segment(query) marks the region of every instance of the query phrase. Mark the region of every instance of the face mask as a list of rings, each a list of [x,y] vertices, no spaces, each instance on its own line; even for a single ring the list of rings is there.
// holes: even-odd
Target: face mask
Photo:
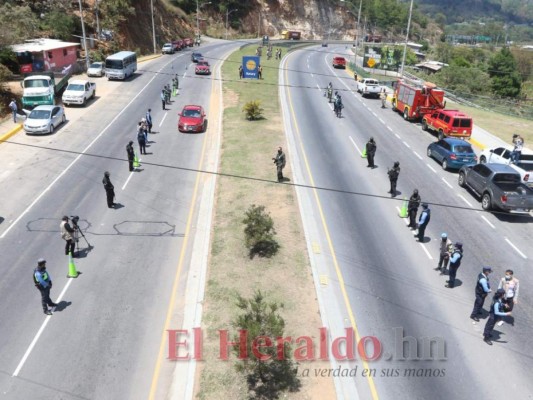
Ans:
[[[510,280],[513,278],[509,275],[507,275],[506,274],[505,279],[509,281]]]

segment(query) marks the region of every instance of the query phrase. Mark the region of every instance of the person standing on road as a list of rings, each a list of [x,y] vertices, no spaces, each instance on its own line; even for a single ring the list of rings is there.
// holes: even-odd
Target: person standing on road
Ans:
[[[453,245],[451,241],[448,237],[446,233],[442,233],[441,238],[440,248],[440,252],[438,264],[435,270],[440,270],[440,275],[444,275],[446,271],[451,254],[453,251]]]
[[[162,105],[162,110],[166,110],[165,104],[166,106],[166,99],[165,92],[164,88],[161,92],[160,99],[161,97]]]
[[[140,150],[140,154],[146,154],[146,135],[144,130],[143,129],[142,122],[139,122],[139,126],[137,136],[137,138]]]
[[[135,155],[133,147],[133,141],[129,141],[128,145],[126,147],[128,159],[129,169],[130,172],[135,170],[134,169],[133,164]]]
[[[419,194],[418,189],[414,189],[413,193],[410,198],[408,204],[408,210],[409,222],[408,226],[411,230],[415,230],[416,228],[416,218],[418,210],[419,207],[421,202],[421,198]]]
[[[148,129],[148,133],[151,133],[152,125],[153,123],[151,113],[151,109],[148,109],[147,114],[146,112],[146,117],[145,117]]]
[[[52,287],[52,281],[50,276],[46,270],[46,261],[42,257],[38,262],[37,268],[34,269],[33,277],[36,288],[40,291],[42,303],[43,311],[46,315],[52,315],[52,311],[48,309],[48,306],[55,307],[58,305],[50,300],[50,291]]]
[[[511,316],[512,312],[505,312],[504,308],[503,298],[506,292],[502,289],[498,289],[494,296],[489,312],[489,317],[485,326],[483,334],[484,340],[488,345],[492,345],[491,339],[493,330],[497,320],[505,316]]]
[[[504,298],[503,300],[506,310],[513,311],[514,305],[518,303],[519,285],[519,280],[514,277],[513,270],[508,269],[505,273],[505,277],[501,279],[499,284],[498,289],[503,289],[505,292]]]
[[[110,173],[107,171],[105,171],[103,180],[102,181],[106,194],[108,208],[115,208],[113,207],[117,204],[114,203],[115,196],[114,187],[110,180]]]
[[[148,124],[146,120],[147,119],[143,117],[140,122],[139,124],[140,130],[143,133],[145,141],[145,144],[149,142],[148,139]],[[139,129],[138,130],[139,132]]]
[[[396,196],[396,186],[400,171],[400,162],[396,161],[393,166],[393,168],[388,170],[388,174],[390,182],[390,190],[388,193],[390,193],[392,198]]]
[[[380,94],[381,104],[382,104],[381,108],[386,108],[386,101],[387,97],[386,90],[387,89],[383,88]]]
[[[73,237],[74,232],[75,232],[73,228],[68,223],[69,219],[67,216],[63,216],[62,221],[60,224],[60,230],[62,239],[66,241],[65,250],[65,255],[69,255],[70,252],[74,256],[75,245],[75,241]]]
[[[375,168],[374,162],[374,158],[377,148],[376,144],[373,137],[370,137],[369,141],[366,144],[366,150],[368,165],[368,167],[373,168],[371,169]]]
[[[419,242],[424,242],[425,234],[425,230],[430,221],[431,213],[429,207],[427,203],[423,203],[422,206],[423,210],[419,217],[417,238]]]
[[[463,257],[463,245],[461,242],[457,242],[453,251],[450,258],[449,269],[449,279],[444,287],[450,288],[454,288],[457,271],[461,264],[461,261]]]
[[[272,159],[277,169],[277,174],[278,182],[282,182],[284,178],[283,176],[283,172],[282,171],[285,166],[286,162],[286,158],[284,152],[282,151],[282,147],[279,147],[276,156]]]
[[[13,98],[9,104],[9,107],[12,112],[13,120],[14,123],[17,123],[17,115],[18,109],[17,104],[14,98]]]
[[[475,300],[474,307],[470,316],[471,319],[477,322],[480,320],[478,316],[482,314],[482,310],[485,299],[490,292],[491,292],[489,279],[489,275],[492,271],[491,267],[483,267],[482,273],[479,273],[475,289]]]

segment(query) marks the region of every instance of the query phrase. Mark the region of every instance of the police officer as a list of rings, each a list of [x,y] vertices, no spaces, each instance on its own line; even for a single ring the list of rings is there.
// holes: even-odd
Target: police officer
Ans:
[[[104,174],[104,177],[102,181],[104,188],[106,192],[107,204],[109,208],[114,208],[115,205],[114,200],[115,196],[114,187],[110,180],[110,174],[107,170]]]
[[[413,193],[410,198],[408,204],[408,210],[409,222],[408,226],[411,230],[415,230],[416,228],[416,216],[421,202],[421,198],[419,194],[418,189],[414,189]]]
[[[504,316],[509,316],[513,313],[509,312],[504,312],[503,298],[505,294],[505,289],[498,289],[494,296],[489,312],[489,317],[485,326],[483,334],[484,340],[488,345],[492,345],[491,339],[493,330],[497,320]]]
[[[75,241],[73,237],[74,232],[75,232],[73,228],[68,223],[69,219],[67,216],[63,216],[60,224],[60,228],[61,236],[66,242],[65,249],[65,255],[69,255],[70,252],[74,256],[75,245]]]
[[[478,315],[482,315],[482,310],[485,299],[490,292],[491,292],[489,279],[489,275],[492,271],[491,267],[483,267],[482,273],[478,274],[477,282],[475,288],[475,301],[473,309],[470,318],[478,323],[479,321]]]
[[[392,198],[396,196],[396,186],[400,171],[400,165],[398,161],[396,161],[393,166],[393,168],[388,170],[388,174],[390,182],[390,190],[388,193],[390,193]]]
[[[282,182],[284,178],[283,175],[282,171],[285,166],[286,162],[286,160],[284,152],[282,151],[282,147],[279,147],[276,156],[272,159],[277,169],[277,174],[278,182]]]
[[[53,307],[58,306],[50,298],[50,290],[52,287],[52,281],[50,276],[46,270],[46,260],[42,259],[38,259],[38,266],[34,270],[33,277],[36,288],[40,291],[41,295],[42,302],[43,312],[48,315],[52,315],[52,311],[48,309],[48,306]]]
[[[422,206],[423,210],[419,217],[417,238],[419,242],[424,242],[425,234],[425,230],[430,221],[431,214],[430,211],[429,207],[427,203],[423,203]]]
[[[453,251],[453,247],[452,243],[448,237],[446,233],[442,233],[441,238],[440,248],[440,252],[438,264],[435,270],[440,270],[442,275],[445,273],[451,254]]]
[[[148,129],[148,133],[151,133],[152,126],[153,122],[151,114],[151,109],[148,109],[145,119],[147,124]]]
[[[457,242],[452,253],[450,257],[449,272],[449,278],[445,287],[449,288],[453,288],[455,283],[456,275],[457,271],[460,266],[463,255],[463,245],[461,242]]]
[[[133,141],[129,141],[128,145],[126,147],[128,159],[129,169],[130,172],[135,170],[134,169],[133,164],[135,155],[133,147]]]
[[[138,125],[137,138],[139,146],[140,152],[140,154],[146,154],[147,131],[143,125],[142,121],[138,123]]]
[[[165,104],[166,106],[166,99],[165,92],[164,88],[161,92],[160,96],[162,103],[162,110],[166,110]]]
[[[373,168],[375,168],[374,161],[375,154],[377,149],[377,146],[375,142],[373,137],[370,137],[369,141],[366,144],[366,150],[368,165],[368,167]]]

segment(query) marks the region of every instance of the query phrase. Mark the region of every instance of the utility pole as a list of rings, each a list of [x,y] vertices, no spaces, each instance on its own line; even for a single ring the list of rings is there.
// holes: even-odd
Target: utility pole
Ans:
[[[237,9],[229,10],[228,8],[226,11],[226,16],[225,33],[225,38],[227,41],[228,37],[228,19],[230,14],[239,10]]]
[[[154,13],[153,0],[151,0],[151,15],[152,25],[153,43],[153,53],[156,54],[157,52],[156,41],[155,28],[154,17]]]
[[[87,70],[88,69],[90,64],[89,57],[89,50],[87,44],[85,28],[84,23],[82,5],[81,0],[78,0],[79,4],[80,15],[82,28],[83,44],[85,52],[86,66]]]
[[[404,45],[403,54],[400,72],[400,78],[402,78],[404,73],[404,68],[406,56],[407,46],[408,41],[409,37],[410,26],[411,22],[413,5],[413,0],[411,0],[410,7],[408,23],[407,28],[406,37]]]
[[[97,39],[99,40],[101,35],[100,34],[99,17],[99,10],[98,8],[99,0],[95,0],[95,7],[96,21],[97,29],[96,27],[97,35]]]

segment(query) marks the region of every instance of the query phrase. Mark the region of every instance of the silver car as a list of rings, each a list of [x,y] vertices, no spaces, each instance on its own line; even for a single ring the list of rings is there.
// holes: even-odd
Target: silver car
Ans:
[[[63,107],[55,105],[42,105],[33,109],[26,119],[23,125],[26,134],[50,134],[54,133],[55,128],[65,122],[66,118]]]
[[[87,76],[91,77],[92,76],[96,76],[100,77],[104,76],[105,72],[105,67],[103,62],[93,62],[89,67],[87,71]]]

